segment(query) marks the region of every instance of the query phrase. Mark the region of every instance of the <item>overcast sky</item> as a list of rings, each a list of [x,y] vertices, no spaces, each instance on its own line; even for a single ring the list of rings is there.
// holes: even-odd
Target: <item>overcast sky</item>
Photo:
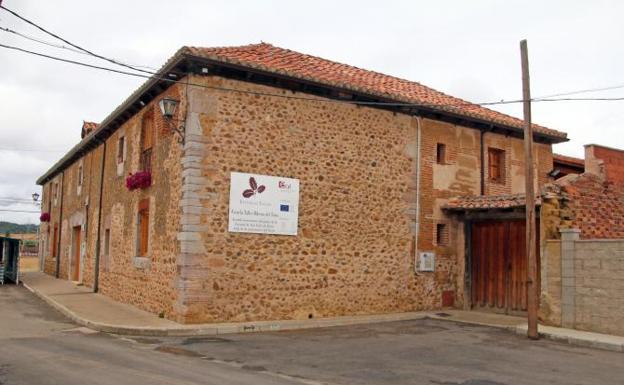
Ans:
[[[68,40],[100,54],[133,64],[160,67],[181,45],[224,46],[266,42],[282,47],[420,82],[441,91],[475,102],[521,99],[519,41],[525,37],[529,44],[532,96],[541,96],[570,91],[624,85],[624,22],[624,1],[478,1],[321,1],[154,1],[52,1],[2,0],[4,5]],[[6,198],[29,199],[32,193],[40,190],[34,181],[80,139],[82,120],[101,121],[141,84],[142,80],[30,56],[0,48],[0,210],[37,210],[31,203],[16,204]],[[624,118],[624,101],[570,101],[533,103],[533,122],[568,133],[571,142],[555,146],[555,152],[582,157],[584,144],[595,143],[624,148],[624,136],[618,131]],[[67,58],[110,66],[81,55],[33,42],[0,30],[0,44],[12,45]],[[51,38],[0,9],[0,26],[51,42]],[[38,223],[38,215],[0,211],[0,219],[28,223]],[[580,97],[624,97],[622,89],[576,95]],[[517,117],[523,116],[520,104],[494,108]]]

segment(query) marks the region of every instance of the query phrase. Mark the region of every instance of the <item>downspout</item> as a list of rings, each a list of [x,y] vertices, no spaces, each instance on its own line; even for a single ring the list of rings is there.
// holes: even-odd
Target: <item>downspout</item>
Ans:
[[[414,240],[415,244],[414,251],[415,252],[414,259],[414,269],[416,273],[418,270],[418,265],[417,267],[419,250],[418,247],[419,234],[420,216],[420,179],[421,169],[420,165],[421,137],[421,118],[418,116],[416,116],[417,128],[417,140],[416,163],[416,207],[415,214],[416,218],[415,223],[415,231]]]
[[[64,171],[62,171],[61,176],[61,181],[60,202],[59,227],[58,234],[56,256],[56,266],[55,277],[58,278],[60,277],[60,264],[61,252],[60,254],[61,248],[62,233],[63,213],[63,206],[64,184]]]
[[[103,201],[103,185],[105,165],[106,153],[106,140],[104,140],[103,145],[103,152],[101,164],[100,187],[99,195],[98,214],[97,232],[95,254],[94,282],[93,288],[93,292],[97,293],[99,289],[99,275],[100,255],[101,233],[102,199]]]

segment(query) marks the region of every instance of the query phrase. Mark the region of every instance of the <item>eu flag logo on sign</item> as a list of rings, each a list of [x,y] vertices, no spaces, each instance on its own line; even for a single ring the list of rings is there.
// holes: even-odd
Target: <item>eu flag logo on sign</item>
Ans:
[[[280,211],[283,212],[289,212],[289,205],[285,204],[280,204]]]

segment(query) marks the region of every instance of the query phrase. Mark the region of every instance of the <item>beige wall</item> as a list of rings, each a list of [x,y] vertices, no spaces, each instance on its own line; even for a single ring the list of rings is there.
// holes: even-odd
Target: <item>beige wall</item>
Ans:
[[[442,292],[451,290],[459,307],[463,302],[464,226],[446,217],[440,208],[450,196],[480,194],[480,135],[478,130],[349,104],[315,102],[195,89],[189,93],[190,106],[186,132],[197,136],[192,144],[195,151],[184,163],[193,180],[183,189],[188,206],[183,208],[181,243],[178,313],[185,322],[316,317],[440,308]],[[299,233],[297,237],[227,233],[229,178],[232,171],[246,172],[298,178],[301,183]],[[508,168],[506,181],[496,188],[486,182],[486,192],[493,194],[521,192],[522,140],[495,134],[485,134],[485,147],[492,145],[507,150]],[[192,80],[209,85],[265,92],[290,92],[224,79],[198,77]],[[550,145],[536,144],[537,181],[543,183],[553,165]],[[431,273],[414,272],[414,261],[417,251],[436,251],[436,271]],[[419,123],[422,129],[420,150],[421,160],[420,217],[416,220],[416,134]],[[435,244],[435,226],[441,222],[450,224],[449,245]],[[441,141],[447,144],[448,164],[435,165],[435,145]],[[416,223],[419,227],[418,247],[414,244]]]
[[[173,306],[176,296],[174,285],[176,270],[176,257],[179,252],[176,236],[179,230],[179,210],[181,170],[180,159],[183,149],[170,127],[163,120],[155,102],[151,102],[124,124],[106,141],[106,150],[102,209],[99,290],[112,298],[174,319]],[[101,165],[104,147],[100,145],[83,156],[43,186],[42,211],[51,213],[51,222],[42,224],[41,238],[44,243],[44,271],[53,276],[56,272],[56,261],[51,254],[54,223],[58,223],[61,233],[59,279],[72,279],[73,227],[80,226],[84,251],[81,258],[80,281],[89,287],[93,287],[98,223]],[[139,170],[140,158],[140,131],[143,114],[150,109],[154,110],[154,142],[152,158],[152,184],[149,188],[130,191],[125,186],[126,176]],[[137,258],[137,220],[138,202],[146,197],[150,199],[149,253],[147,258]],[[117,163],[117,142],[119,135],[126,135],[126,160],[120,167]],[[175,85],[162,95],[169,95],[181,100],[180,113],[184,114],[186,100],[180,86]],[[104,234],[108,228],[111,233],[109,255],[105,254]],[[81,188],[77,187],[78,167],[83,164],[84,181]],[[52,185],[59,183],[59,197],[55,203],[52,197]]]
[[[180,146],[156,109],[156,130],[153,160],[153,185],[146,190],[128,191],[124,184],[128,173],[138,171],[141,121],[146,110],[158,108],[153,101],[120,127],[107,141],[101,226],[101,242],[108,228],[111,234],[110,255],[105,255],[103,242],[100,266],[100,290],[105,295],[181,322],[203,322],[306,318],[353,314],[365,314],[441,308],[442,293],[449,292],[457,307],[463,305],[464,243],[463,224],[445,215],[440,207],[452,196],[480,194],[480,132],[474,129],[346,103],[289,99],[223,91],[207,88],[174,86],[167,92],[182,100],[179,118],[185,119],[186,143]],[[229,176],[234,171],[298,178],[301,184],[298,236],[228,233]],[[101,145],[43,187],[45,201],[53,181],[64,184],[60,278],[70,277],[71,226],[83,225],[85,248],[82,281],[88,286],[93,286],[98,216],[100,162],[104,151]],[[521,139],[485,133],[485,152],[490,145],[506,150],[507,178],[495,187],[486,181],[487,194],[516,193],[523,187]],[[148,258],[136,258],[138,201],[150,198],[150,252]],[[193,76],[191,82],[205,85],[293,95],[290,91],[219,78]],[[536,144],[538,179],[541,183],[552,166],[551,146]],[[419,250],[436,252],[436,272],[415,272],[415,258]],[[435,243],[435,227],[439,222],[449,225],[449,244],[441,245]],[[116,161],[118,136],[125,135],[128,144],[126,160],[121,168]],[[441,165],[435,163],[435,148],[438,141],[447,144],[448,163]],[[78,196],[74,181],[79,161],[83,161],[86,184]],[[421,173],[419,217],[416,216],[416,181],[418,161]],[[60,218],[60,203],[51,206],[50,230]],[[47,256],[45,263],[47,273],[55,273],[55,261]],[[416,135],[421,126],[420,153]],[[187,93],[190,107],[185,110]]]
[[[546,270],[542,270],[542,292],[541,317],[546,323],[561,326],[602,333],[624,335],[624,264],[624,240],[579,240],[578,232],[565,230],[561,241],[548,241],[545,251]]]

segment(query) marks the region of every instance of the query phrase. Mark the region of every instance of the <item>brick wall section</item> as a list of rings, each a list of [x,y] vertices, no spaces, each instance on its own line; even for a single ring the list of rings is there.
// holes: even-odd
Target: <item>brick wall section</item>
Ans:
[[[603,174],[608,182],[618,185],[624,185],[624,151],[597,145],[587,145],[585,148],[585,153],[586,171],[596,175]]]

